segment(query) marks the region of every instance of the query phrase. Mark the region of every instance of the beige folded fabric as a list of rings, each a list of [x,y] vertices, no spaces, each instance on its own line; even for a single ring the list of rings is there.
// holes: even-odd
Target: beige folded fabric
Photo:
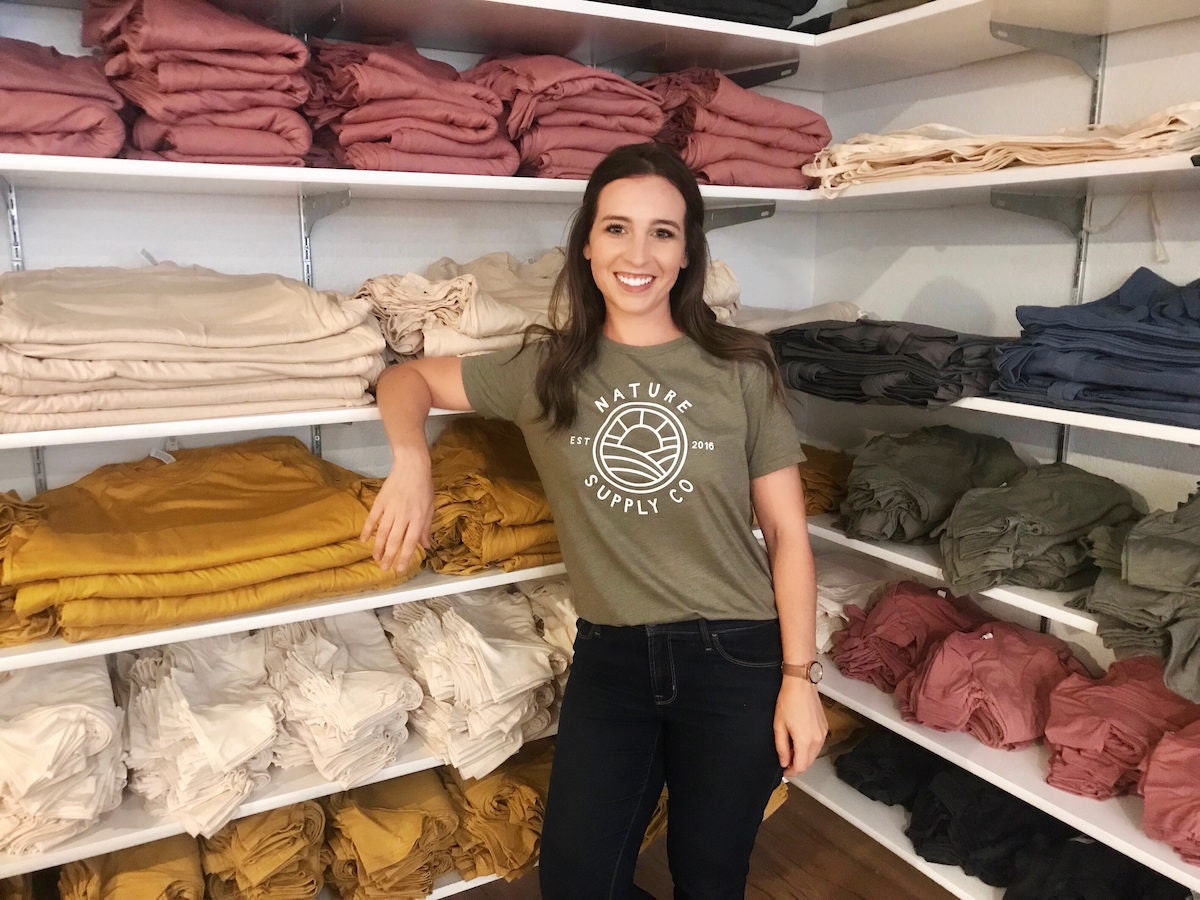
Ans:
[[[765,333],[777,329],[810,322],[829,320],[853,322],[864,316],[866,312],[856,304],[846,301],[834,301],[803,309],[785,309],[743,306],[739,308],[734,316],[731,324],[743,328],[761,333]]]
[[[929,124],[886,134],[865,133],[825,148],[801,171],[820,180],[820,190],[832,197],[848,186],[919,175],[941,175],[977,173],[1021,165],[1050,165],[1138,158],[1200,149],[1200,101],[1169,107],[1126,126],[1101,125],[1065,130],[1049,135],[976,135],[947,125]]]

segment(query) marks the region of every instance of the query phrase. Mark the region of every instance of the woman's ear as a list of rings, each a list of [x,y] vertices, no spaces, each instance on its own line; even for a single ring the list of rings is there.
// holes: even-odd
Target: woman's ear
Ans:
[[[590,250],[590,241],[584,245],[583,249],[582,254],[585,259],[590,261],[591,257]]]

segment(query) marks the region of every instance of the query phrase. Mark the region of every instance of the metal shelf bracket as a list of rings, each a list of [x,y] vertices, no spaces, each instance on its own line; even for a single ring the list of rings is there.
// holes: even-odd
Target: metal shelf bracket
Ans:
[[[1086,197],[1082,195],[1056,195],[992,189],[990,193],[990,204],[995,208],[1054,221],[1064,226],[1074,237],[1082,233],[1086,206]]]
[[[6,218],[9,232],[12,271],[23,271],[24,263],[15,186],[0,175],[0,181],[5,197]]]
[[[313,456],[320,458],[323,454],[322,426],[318,424],[310,426],[310,450]]]
[[[313,285],[311,242],[311,234],[316,222],[348,206],[351,198],[349,189],[309,195],[303,186],[299,189],[299,209],[303,280],[309,286]]]
[[[35,488],[35,492],[39,494],[47,490],[48,483],[47,474],[45,463],[45,452],[44,447],[39,445],[30,448],[31,452],[33,473]]]
[[[989,26],[992,36],[1003,41],[1068,59],[1076,63],[1089,78],[1098,82],[1102,70],[1103,52],[1103,42],[1100,36],[1083,35],[1040,28],[1008,24],[992,21]]]
[[[799,68],[799,56],[794,58],[767,63],[731,70],[724,70],[724,74],[731,80],[743,88],[750,88],[782,79],[795,74]]]
[[[776,208],[775,200],[762,203],[720,207],[708,209],[705,214],[704,230],[706,233],[716,229],[769,218],[775,214]]]

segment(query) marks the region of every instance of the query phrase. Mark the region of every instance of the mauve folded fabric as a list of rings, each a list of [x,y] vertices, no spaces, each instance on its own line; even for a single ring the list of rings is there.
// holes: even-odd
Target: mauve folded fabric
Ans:
[[[67,56],[53,48],[26,41],[0,37],[0,90],[46,92],[96,101],[117,111],[124,105],[123,99],[107,82],[97,60],[91,58]]]
[[[105,104],[60,94],[34,91],[0,90],[0,152],[97,157],[113,157],[120,151],[125,139],[125,126],[119,115]]]
[[[144,115],[135,120],[130,141],[136,149],[163,152],[173,151],[198,161],[236,156],[253,157],[302,157],[311,146],[311,131],[302,117],[295,111],[278,107],[258,107],[239,111],[206,113],[187,117],[172,125]]]
[[[397,171],[498,176],[510,176],[516,174],[518,158],[514,147],[511,158],[467,156],[449,156],[437,154],[412,153],[400,151],[380,142],[359,142],[343,148],[343,158],[356,169],[383,171]]]

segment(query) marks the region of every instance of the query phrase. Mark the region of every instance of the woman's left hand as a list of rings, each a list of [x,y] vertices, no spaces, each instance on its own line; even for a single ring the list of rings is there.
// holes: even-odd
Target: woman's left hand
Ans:
[[[784,770],[784,776],[794,776],[808,768],[816,758],[824,743],[828,730],[826,717],[817,688],[806,679],[784,675],[777,701],[774,722],[775,741],[780,763]]]

